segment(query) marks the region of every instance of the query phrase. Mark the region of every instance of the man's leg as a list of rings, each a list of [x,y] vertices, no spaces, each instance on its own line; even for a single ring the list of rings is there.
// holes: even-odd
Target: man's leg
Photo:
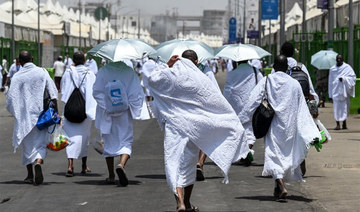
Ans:
[[[349,129],[347,127],[346,120],[343,121],[342,129]]]
[[[68,169],[66,173],[66,177],[73,177],[74,175],[74,169],[73,162],[73,158],[68,158]]]
[[[184,192],[182,187],[176,187],[177,196],[176,194],[175,197],[177,204],[177,212],[185,212],[185,207],[186,209],[184,202]]]
[[[286,202],[286,197],[288,192],[287,192],[284,181],[283,182],[283,178],[280,178],[275,180],[276,184],[276,188],[274,189],[278,188],[279,194],[278,192],[277,201],[283,202]],[[275,196],[275,191],[274,194]]]
[[[128,179],[126,175],[125,170],[124,168],[127,162],[130,157],[130,155],[126,154],[122,154],[120,157],[120,162],[117,166],[116,171],[118,175],[119,179],[119,181],[120,185],[125,186],[129,185],[128,184]]]
[[[205,153],[200,150],[199,155],[199,160],[197,164],[196,180],[199,181],[204,181],[205,177],[204,176],[203,170],[203,166],[207,156],[206,155]]]
[[[107,183],[114,183],[115,181],[114,165],[114,157],[107,157],[105,158],[106,160],[109,176],[106,180]]]
[[[87,163],[87,157],[83,157],[82,160],[82,169],[81,174],[85,174],[91,172],[90,168],[88,168]]]
[[[334,130],[340,130],[341,129],[340,126],[340,122],[338,121],[336,121],[336,128],[335,126]]]
[[[186,186],[184,190],[184,202],[186,209],[186,211],[193,211],[195,212],[200,210],[195,206],[193,206],[190,202],[190,200],[192,192],[194,185],[193,183],[192,185]]]

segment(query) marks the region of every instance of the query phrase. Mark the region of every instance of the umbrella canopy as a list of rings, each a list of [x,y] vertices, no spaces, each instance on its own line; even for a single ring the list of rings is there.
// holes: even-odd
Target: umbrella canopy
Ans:
[[[114,39],[99,44],[87,52],[90,53],[89,54],[103,58],[109,60],[113,62],[122,61],[128,59],[139,59],[143,58],[144,54],[147,55],[156,53],[155,49],[146,43],[140,40],[136,39]]]
[[[262,48],[258,46],[251,44],[243,44],[252,48],[254,48],[255,51],[259,54],[260,58],[267,57],[265,56],[269,56],[272,54]]]
[[[215,51],[215,57],[221,57],[230,59],[234,61],[242,61],[254,59],[261,59],[261,55],[257,52],[260,51],[255,49],[254,47],[247,44],[242,44],[238,43],[240,44],[231,44],[225,45],[219,48]],[[258,48],[262,49],[259,47],[258,47]],[[263,51],[267,52],[264,50],[263,50]]]
[[[331,50],[322,50],[316,53],[317,54],[312,55],[311,60],[311,64],[319,70],[324,70],[329,69],[336,64],[336,56],[339,54]]]
[[[213,58],[213,49],[206,44],[200,41],[196,41],[191,39],[175,39],[160,44],[160,45],[155,48],[157,52],[157,53],[151,56],[159,57],[163,62],[167,62],[173,55],[177,55],[181,56],[184,51],[187,50],[191,49],[191,50],[195,51],[198,57],[198,62],[200,63],[208,59]]]

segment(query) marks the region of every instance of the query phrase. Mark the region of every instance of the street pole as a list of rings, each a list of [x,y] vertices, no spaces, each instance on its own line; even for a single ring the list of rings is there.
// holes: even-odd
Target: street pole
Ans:
[[[285,34],[285,2],[284,0],[280,0],[280,45],[281,45],[286,41]]]
[[[271,61],[271,53],[272,55],[271,48],[271,19],[269,19],[269,44],[268,49],[270,54],[269,59],[269,63],[268,63],[270,67]]]
[[[100,9],[99,18],[99,44],[101,41],[101,27],[102,13],[102,9]]]
[[[354,59],[353,55],[354,45],[353,41],[354,37],[354,33],[353,16],[353,0],[349,0],[349,23],[348,44],[348,64],[352,67],[353,67]]]
[[[243,43],[245,43],[245,39],[246,27],[246,0],[244,0],[243,16]]]
[[[79,0],[79,49],[81,52],[81,0]]]
[[[16,59],[15,58],[15,46],[14,33],[15,29],[14,22],[14,0],[12,0],[12,36],[11,34],[12,38],[12,60]]]
[[[304,0],[302,1],[303,3],[303,10],[302,27],[302,37],[305,36],[306,28],[306,1],[308,0]],[[304,64],[306,55],[305,48],[305,43],[302,41],[306,39],[300,39],[302,40],[301,45],[302,43],[301,48],[301,60]]]
[[[262,35],[261,37],[262,28],[261,13],[261,0],[259,0],[259,7],[258,12],[259,10],[258,21],[258,29],[259,33],[258,42],[258,46],[261,47],[262,45],[261,39]]]
[[[40,39],[40,0],[38,0],[38,66],[41,66],[41,54]]]
[[[333,36],[334,20],[334,0],[329,0],[328,5],[329,9],[328,26],[328,50],[333,50]]]
[[[138,11],[138,39],[140,39],[140,8]]]

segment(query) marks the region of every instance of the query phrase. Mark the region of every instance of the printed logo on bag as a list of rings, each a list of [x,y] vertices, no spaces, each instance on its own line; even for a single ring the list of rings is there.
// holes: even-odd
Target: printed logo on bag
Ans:
[[[124,105],[123,100],[121,94],[121,90],[119,87],[118,89],[114,89],[110,90],[111,101],[113,106],[119,106]]]

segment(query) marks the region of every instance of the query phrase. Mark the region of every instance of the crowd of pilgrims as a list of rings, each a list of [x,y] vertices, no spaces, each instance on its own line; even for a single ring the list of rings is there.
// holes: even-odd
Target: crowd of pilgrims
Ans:
[[[275,200],[285,202],[287,194],[285,182],[301,181],[306,169],[304,162],[307,152],[315,138],[322,138],[314,120],[319,114],[310,113],[307,103],[308,97],[318,103],[320,101],[310,80],[309,96],[305,98],[303,90],[298,81],[290,76],[287,71],[298,64],[293,57],[294,49],[290,43],[285,43],[281,49],[281,54],[275,58],[272,73],[265,77],[262,71],[262,62],[258,60],[248,61],[233,61],[225,59],[213,59],[199,63],[196,52],[188,50],[181,55],[172,56],[167,63],[147,57],[137,60],[128,60],[120,62],[109,62],[103,61],[100,70],[91,55],[87,61],[84,53],[76,52],[72,58],[68,55],[64,59],[60,56],[54,64],[55,74],[54,82],[50,77],[47,71],[33,64],[31,53],[22,50],[17,61],[22,67],[11,79],[11,86],[7,93],[6,109],[15,117],[13,140],[14,152],[20,147],[22,163],[27,169],[27,175],[24,182],[37,185],[42,184],[44,179],[41,166],[46,156],[49,134],[47,130],[40,130],[35,126],[39,115],[43,110],[44,89],[48,92],[57,110],[57,101],[62,101],[66,105],[77,87],[85,100],[85,110],[86,118],[79,123],[75,123],[60,114],[62,127],[69,138],[69,144],[66,148],[68,163],[66,177],[74,177],[74,159],[82,159],[81,175],[91,171],[87,163],[88,150],[93,120],[103,142],[102,155],[105,159],[108,170],[108,176],[104,183],[127,186],[128,182],[125,167],[132,153],[133,133],[133,119],[142,120],[156,118],[161,129],[164,133],[164,150],[165,170],[167,182],[176,200],[176,211],[199,211],[199,208],[191,204],[190,197],[195,181],[204,180],[204,162],[208,156],[221,170],[224,176],[223,183],[229,183],[228,172],[234,162],[243,162],[250,164],[256,139],[252,130],[253,115],[263,99],[265,92],[268,100],[275,113],[265,138],[265,158],[262,176],[272,176],[275,181],[274,194]],[[337,106],[336,121],[344,121],[343,128],[346,128],[346,109],[340,109],[344,103],[343,99]],[[220,70],[227,73],[227,79],[222,93],[214,75]],[[348,70],[348,66],[343,60],[334,67],[338,70],[344,66]],[[335,100],[340,95],[329,90]],[[310,77],[306,68],[303,64],[301,69]],[[342,75],[342,81],[347,81],[348,76]],[[120,157],[119,163],[114,162],[114,157]],[[330,89],[338,84],[331,83]]]

